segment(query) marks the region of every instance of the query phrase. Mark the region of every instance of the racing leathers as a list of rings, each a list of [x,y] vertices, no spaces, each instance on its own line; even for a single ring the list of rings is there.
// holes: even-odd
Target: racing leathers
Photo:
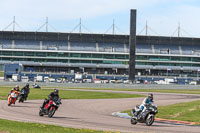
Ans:
[[[45,99],[42,106],[42,109],[44,109],[45,105],[49,103],[49,100],[51,100],[55,98],[56,97],[60,98],[59,97],[59,95],[54,93],[55,92],[51,92],[48,96],[48,99]]]
[[[25,101],[28,97],[29,92],[30,94],[30,88],[28,86],[24,86],[21,91],[22,93],[24,90]]]
[[[153,103],[152,99],[151,101],[149,97],[148,97],[146,98],[145,98],[140,106],[140,110],[143,111],[145,105],[148,104]]]

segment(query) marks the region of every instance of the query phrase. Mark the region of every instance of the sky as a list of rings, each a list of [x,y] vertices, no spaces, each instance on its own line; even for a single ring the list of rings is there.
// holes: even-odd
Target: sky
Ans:
[[[53,32],[71,32],[75,33],[80,31],[79,30],[80,17],[82,26],[81,31],[85,33],[112,34],[112,26],[114,20],[115,30],[114,29],[115,34],[130,34],[130,9],[137,9],[137,35],[145,35],[145,27],[147,22],[147,34],[154,36],[178,36],[178,25],[180,25],[180,37],[189,37],[200,38],[200,0],[0,0],[0,30],[14,30],[12,25],[9,26],[12,22],[15,15],[15,22],[16,20],[15,29],[17,31],[40,31],[42,32],[46,30],[44,25],[48,16],[48,31]]]

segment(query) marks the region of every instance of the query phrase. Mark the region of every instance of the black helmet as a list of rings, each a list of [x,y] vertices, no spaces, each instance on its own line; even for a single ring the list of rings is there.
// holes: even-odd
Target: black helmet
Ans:
[[[29,87],[29,83],[28,84],[27,82],[26,87]]]
[[[153,95],[154,94],[150,93],[149,92],[148,97],[150,100],[151,101],[153,101]]]
[[[57,94],[58,95],[59,90],[58,89],[54,89],[54,94]]]

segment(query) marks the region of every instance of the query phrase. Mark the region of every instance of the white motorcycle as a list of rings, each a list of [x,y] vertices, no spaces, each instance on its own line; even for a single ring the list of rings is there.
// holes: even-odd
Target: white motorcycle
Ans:
[[[132,110],[132,113],[131,124],[135,125],[136,124],[138,123],[136,122],[145,123],[146,123],[147,126],[151,126],[153,123],[155,119],[155,115],[158,113],[157,106],[157,105],[153,103],[149,103],[149,104],[144,105],[144,107],[143,111],[140,111],[140,109],[138,105],[135,107],[136,108]]]

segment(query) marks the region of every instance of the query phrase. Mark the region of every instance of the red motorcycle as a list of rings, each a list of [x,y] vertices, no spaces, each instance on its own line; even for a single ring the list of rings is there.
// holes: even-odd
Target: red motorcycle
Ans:
[[[49,100],[49,102],[43,107],[45,108],[40,107],[39,116],[48,115],[49,118],[53,117],[53,115],[54,115],[56,111],[59,107],[61,103],[61,99],[57,97],[56,96],[53,100]]]

